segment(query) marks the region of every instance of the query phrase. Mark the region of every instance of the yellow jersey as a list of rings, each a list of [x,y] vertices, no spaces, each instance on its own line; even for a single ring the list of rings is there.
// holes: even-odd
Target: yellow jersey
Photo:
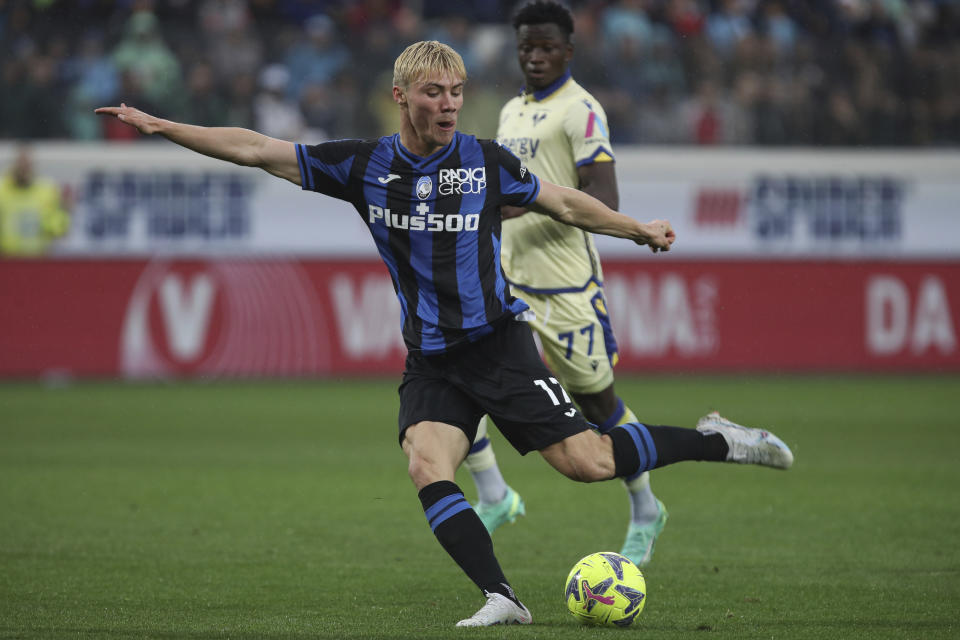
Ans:
[[[605,114],[599,103],[573,79],[568,72],[544,90],[523,94],[510,100],[501,110],[497,138],[501,145],[510,149],[537,176],[552,183],[573,188],[579,188],[578,167],[597,162],[614,162]],[[602,282],[602,271],[591,233],[555,221],[547,216],[528,213],[519,217],[504,220],[501,255],[503,267],[510,282],[519,289],[543,293],[557,293],[583,290],[592,284]]]
[[[18,186],[10,175],[6,175],[0,181],[0,254],[11,256],[34,256],[43,254],[53,239],[66,233],[69,225],[69,216],[61,205],[59,189],[54,182],[46,180],[36,180],[27,187]]]

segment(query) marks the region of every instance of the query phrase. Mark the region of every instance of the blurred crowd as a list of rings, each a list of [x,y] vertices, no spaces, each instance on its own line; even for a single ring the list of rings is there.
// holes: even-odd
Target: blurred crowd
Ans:
[[[203,125],[249,127],[280,138],[309,142],[330,138],[378,136],[396,130],[397,116],[390,94],[393,58],[408,44],[425,38],[446,41],[463,55],[469,76],[461,129],[487,138],[495,134],[500,106],[522,87],[510,19],[517,0],[0,0],[0,139],[129,139],[139,134],[114,120],[94,116],[93,107],[124,102],[160,116]],[[600,100],[607,112],[613,142],[648,144],[851,146],[956,146],[960,141],[960,0],[575,0],[570,3],[576,18],[574,77]]]

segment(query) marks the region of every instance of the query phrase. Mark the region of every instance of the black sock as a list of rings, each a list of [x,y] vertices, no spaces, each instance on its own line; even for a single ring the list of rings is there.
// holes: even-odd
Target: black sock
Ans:
[[[728,446],[725,439],[719,433],[705,434],[695,429],[669,426],[660,426],[648,425],[648,429],[657,449],[657,462],[654,468],[686,460],[725,462],[728,451]]]
[[[716,461],[725,461],[729,448],[721,434],[705,434],[695,429],[634,423],[627,423],[612,429],[607,433],[612,438],[616,477],[625,478],[629,481],[643,472],[685,460]]]
[[[461,490],[454,482],[438,481],[424,487],[418,494],[429,524],[441,545],[473,582],[485,593],[499,593],[520,604],[504,575],[494,554],[492,540],[482,522],[464,497]]]

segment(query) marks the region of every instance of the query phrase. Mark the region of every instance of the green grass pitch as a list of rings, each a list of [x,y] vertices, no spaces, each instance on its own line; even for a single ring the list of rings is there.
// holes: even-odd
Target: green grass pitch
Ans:
[[[958,377],[675,377],[618,379],[618,391],[642,418],[654,424],[690,424],[713,407],[744,423],[769,426],[793,447],[797,464],[788,472],[734,465],[683,463],[653,473],[653,486],[671,513],[646,576],[649,592],[645,611],[630,630],[580,628],[562,604],[563,582],[573,562],[589,552],[620,549],[627,518],[625,491],[619,482],[580,486],[557,475],[535,454],[522,458],[493,433],[503,473],[527,501],[528,516],[493,536],[504,570],[535,618],[532,626],[457,631],[452,625],[481,606],[481,596],[440,548],[429,531],[396,443],[396,380],[190,384],[85,383],[56,388],[24,383],[0,385],[0,638],[264,638],[625,638],[954,638],[960,636],[960,381]],[[470,500],[476,495],[467,473],[457,477]]]

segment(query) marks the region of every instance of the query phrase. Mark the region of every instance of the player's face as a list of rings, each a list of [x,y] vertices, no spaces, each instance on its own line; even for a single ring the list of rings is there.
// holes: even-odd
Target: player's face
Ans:
[[[458,116],[463,104],[463,78],[448,74],[438,74],[429,76],[414,83],[405,91],[398,87],[394,88],[395,99],[404,107],[413,131],[412,147],[407,148],[421,156],[427,156],[450,143],[455,135]]]
[[[517,31],[518,44],[517,46],[519,63],[528,89],[538,90],[547,87],[565,73],[573,54],[573,46],[566,38],[558,25],[550,23],[531,25],[521,25]]]

